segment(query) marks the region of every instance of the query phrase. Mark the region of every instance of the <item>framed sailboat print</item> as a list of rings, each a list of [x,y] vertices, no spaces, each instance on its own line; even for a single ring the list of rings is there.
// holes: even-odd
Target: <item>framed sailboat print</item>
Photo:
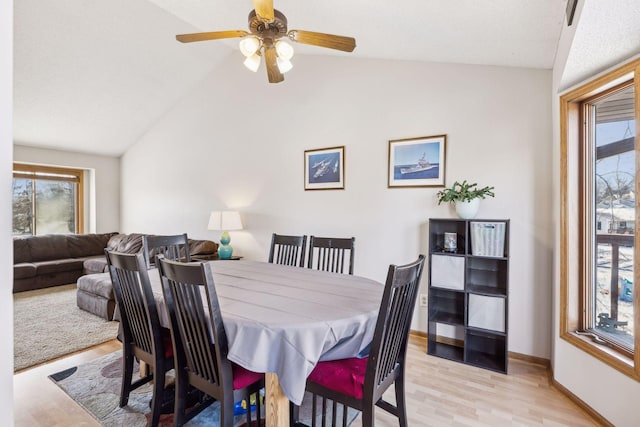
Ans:
[[[345,146],[306,150],[304,153],[304,168],[305,190],[318,190],[341,189],[345,189],[345,166],[344,162],[345,156]]]
[[[393,140],[389,140],[388,169],[388,188],[405,187],[445,187],[445,169],[446,135],[431,136]]]

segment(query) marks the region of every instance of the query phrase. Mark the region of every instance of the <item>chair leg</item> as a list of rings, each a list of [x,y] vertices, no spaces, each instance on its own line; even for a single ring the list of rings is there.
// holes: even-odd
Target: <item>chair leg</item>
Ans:
[[[375,403],[370,402],[363,405],[362,418],[362,427],[374,427],[375,419]]]
[[[230,392],[231,396],[225,394],[220,402],[220,427],[233,427],[234,417],[234,404],[233,393]]]
[[[185,422],[185,414],[187,398],[189,387],[188,381],[186,379],[186,373],[183,369],[179,374],[176,369],[175,382],[175,393],[174,416],[174,427],[182,427]]]
[[[119,406],[122,407],[126,406],[128,402],[129,395],[131,391],[131,386],[133,371],[134,356],[126,347],[123,351],[122,366],[122,373],[123,371],[121,388],[120,401]]]
[[[290,424],[293,426],[297,425],[297,424],[299,420],[299,412],[300,406],[292,403],[290,403],[289,411],[290,415]]]
[[[247,408],[246,409],[246,419],[247,427],[251,427],[251,398],[250,400],[251,395],[248,389],[245,396]]]
[[[261,397],[260,390],[259,390],[257,391],[256,392],[256,425],[259,426],[261,425]]]
[[[165,377],[165,373],[161,370],[162,366],[157,366],[153,368],[154,370],[154,381],[152,401],[151,409],[152,413],[151,423],[151,427],[155,427],[159,424],[159,420],[161,412],[162,404],[164,393]]]
[[[404,386],[404,374],[401,374],[395,381],[396,407],[399,420],[399,427],[407,427],[407,416],[405,399]]]

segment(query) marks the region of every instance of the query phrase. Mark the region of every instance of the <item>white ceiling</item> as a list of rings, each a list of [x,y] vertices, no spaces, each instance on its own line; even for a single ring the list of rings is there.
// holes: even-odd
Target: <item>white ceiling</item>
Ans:
[[[252,9],[252,0],[116,0],[93,2],[82,0],[47,1],[15,0],[14,73],[14,141],[19,144],[118,156],[134,143],[168,110],[229,56],[240,56],[236,40],[182,44],[175,41],[174,34],[247,28],[247,15]],[[295,44],[297,54],[339,55],[363,58],[481,64],[549,69],[553,67],[558,42],[564,22],[565,0],[275,0],[275,7],[287,16],[290,29],[300,29],[352,36],[358,41],[353,54]],[[262,69],[257,75],[247,72],[247,79],[262,79],[268,85]]]
[[[580,23],[576,30],[571,50],[563,74],[564,87],[578,83],[594,73],[625,60],[631,56],[640,52],[640,0],[617,0],[613,1],[597,0],[584,0],[589,7],[583,7],[580,16]],[[603,58],[608,59],[603,63]]]
[[[564,15],[564,0],[401,0],[274,0],[275,8],[286,14],[289,29],[301,29],[356,37],[357,47],[352,57],[373,58],[500,65],[520,67],[551,68]],[[197,0],[191,1],[149,0],[170,13],[205,31],[247,28],[247,16],[253,8],[252,0]],[[296,44],[296,50],[311,54],[343,54],[314,47],[305,48]]]

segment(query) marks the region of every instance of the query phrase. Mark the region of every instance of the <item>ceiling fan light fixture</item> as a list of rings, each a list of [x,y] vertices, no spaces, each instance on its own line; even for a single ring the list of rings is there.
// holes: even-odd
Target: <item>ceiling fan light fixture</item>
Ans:
[[[261,58],[256,52],[252,55],[247,57],[243,63],[248,69],[256,73],[260,65],[261,59]]]
[[[260,40],[256,37],[252,36],[253,37],[245,37],[239,42],[239,46],[240,50],[245,57],[250,57],[258,52],[261,46]]]
[[[292,45],[282,40],[278,40],[275,44],[275,46],[278,57],[284,60],[289,60],[293,57],[294,53],[294,49],[293,49]]]
[[[284,81],[283,74],[291,70],[293,66],[291,60],[294,55],[294,47],[287,42],[291,42],[348,52],[352,52],[356,46],[355,38],[343,36],[303,30],[288,30],[288,22],[285,14],[273,8],[273,0],[252,0],[255,8],[248,14],[248,30],[237,30],[215,31],[176,35],[176,39],[182,43],[186,43],[235,38],[239,38],[239,49],[245,57],[244,64],[249,70],[255,72],[260,68],[261,56],[264,56],[266,70],[269,83],[278,83]]]
[[[284,74],[293,68],[293,66],[292,62],[287,59],[282,58],[278,57],[277,60],[277,65],[280,72]]]

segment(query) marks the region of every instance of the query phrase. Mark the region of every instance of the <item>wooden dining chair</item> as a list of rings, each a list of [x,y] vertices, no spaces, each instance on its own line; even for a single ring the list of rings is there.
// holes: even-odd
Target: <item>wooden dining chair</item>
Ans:
[[[347,266],[347,273],[353,275],[355,237],[347,238],[330,238],[311,236],[310,237],[307,268],[340,273],[344,273],[345,266]]]
[[[180,260],[184,259],[185,262],[190,262],[190,257],[187,233],[178,235],[143,235],[143,253],[145,257],[147,268],[155,267],[155,257],[160,254],[164,255],[165,259]]]
[[[407,419],[404,390],[405,361],[409,331],[425,259],[423,254],[416,261],[402,266],[390,265],[369,355],[363,358],[353,358],[319,362],[308,377],[306,388],[313,395],[312,408],[312,427],[316,426],[317,411],[321,405],[323,427],[327,416],[327,399],[333,400],[332,419],[335,425],[338,403],[343,405],[342,425],[347,426],[347,406],[362,412],[362,427],[374,427],[376,405],[399,418],[399,427],[407,427]],[[382,399],[383,394],[391,385],[395,385],[396,406]],[[321,396],[322,405],[316,404],[316,396]]]
[[[107,249],[105,253],[112,282],[116,301],[119,308],[122,335],[123,361],[120,407],[126,406],[131,392],[141,386],[153,380],[154,384],[151,405],[151,426],[158,426],[162,406],[165,383],[165,374],[174,367],[173,349],[169,330],[161,326],[143,254],[116,253]],[[148,369],[144,375],[132,383],[135,359],[146,362]]]
[[[299,236],[279,235],[273,232],[268,262],[277,264],[304,267],[307,235]]]
[[[207,400],[197,405],[186,414],[185,409],[189,385],[220,402],[220,427],[232,427],[234,420],[234,402],[245,399],[247,403],[246,420],[248,426],[252,425],[251,420],[250,395],[256,393],[256,416],[258,425],[260,421],[260,401],[259,390],[264,387],[264,374],[249,371],[227,359],[228,343],[210,265],[206,263],[181,263],[167,260],[161,255],[157,258],[165,301],[170,320],[171,332],[176,358],[176,391],[174,417],[174,426],[181,426],[213,401]]]

